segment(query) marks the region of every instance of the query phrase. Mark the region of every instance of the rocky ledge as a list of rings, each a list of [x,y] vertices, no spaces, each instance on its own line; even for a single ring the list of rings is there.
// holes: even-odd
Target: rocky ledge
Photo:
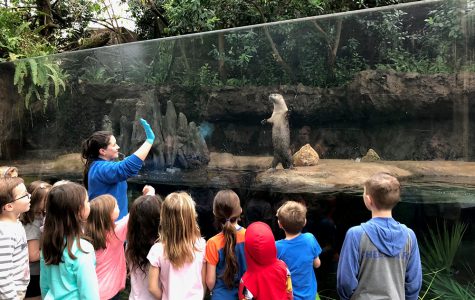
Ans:
[[[271,156],[236,156],[226,153],[211,153],[209,167],[205,169],[181,171],[176,169],[169,172],[146,171],[133,180],[137,182],[147,182],[155,184],[178,184],[187,186],[199,186],[239,188],[249,188],[255,190],[266,190],[287,193],[316,193],[337,190],[360,190],[365,180],[376,172],[388,172],[399,178],[403,182],[409,183],[418,182],[435,182],[449,184],[475,185],[475,163],[459,161],[395,161],[361,162],[345,160],[321,159],[317,166],[299,167],[284,170],[280,166],[274,170],[269,169],[272,160]],[[18,167],[21,175],[44,178],[69,178],[76,179],[81,177],[83,166],[78,153],[59,156],[55,161],[2,162],[2,164],[14,165]]]

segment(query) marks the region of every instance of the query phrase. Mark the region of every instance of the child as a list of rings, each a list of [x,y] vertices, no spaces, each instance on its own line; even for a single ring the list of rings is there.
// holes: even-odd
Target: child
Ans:
[[[41,231],[40,229],[43,225],[45,205],[47,194],[51,188],[51,185],[43,181],[37,180],[29,184],[27,188],[28,192],[31,194],[30,205],[30,210],[22,214],[20,218],[26,233],[26,237],[28,245],[30,276],[30,281],[26,293],[26,299],[37,300],[41,300],[41,292],[39,284],[40,266],[39,259],[40,261],[40,243]]]
[[[116,223],[114,223],[119,214],[119,209],[116,200],[113,196],[106,194],[97,197],[90,201],[90,213],[85,228],[85,233],[91,241],[95,250],[96,260],[96,272],[99,285],[99,289],[100,299],[118,299],[118,293],[125,288],[126,274],[126,266],[124,248],[127,232],[127,225],[129,214]]]
[[[214,199],[213,206],[213,212],[215,216],[215,221],[223,231],[208,240],[206,247],[206,259],[207,263],[206,272],[206,283],[208,288],[212,291],[211,295],[211,299],[237,299],[239,281],[246,269],[246,265],[244,253],[244,246],[245,228],[238,225],[238,221],[242,212],[238,195],[231,190],[222,190],[217,193]]]
[[[90,211],[89,203],[86,189],[81,185],[74,183],[68,183],[51,188],[46,201],[46,216],[42,240],[40,262],[40,285],[42,298],[46,300],[53,299],[88,299],[95,300],[99,299],[99,292],[95,267],[95,258],[93,246],[83,238],[82,223],[86,221]]]
[[[148,291],[148,276],[149,262],[147,258],[147,254],[157,238],[160,219],[160,214],[162,202],[160,196],[144,195],[136,199],[133,203],[130,210],[129,216],[127,238],[127,245],[125,253],[130,276],[131,290],[129,296],[129,300],[152,300],[156,298]]]
[[[18,169],[15,167],[6,166],[2,166],[1,168],[0,166],[0,178],[11,178],[18,177]]]
[[[197,215],[195,209],[195,204],[190,195],[184,192],[176,192],[168,195],[163,202],[160,222],[159,239],[157,243],[153,245],[147,257],[150,263],[149,276],[149,292],[158,299],[167,300],[200,300],[204,298],[205,276],[205,262],[204,258],[206,242],[200,235],[200,230],[197,223]]]
[[[24,228],[18,219],[20,214],[30,210],[30,196],[21,178],[17,177],[13,178],[0,178],[0,205],[1,209],[0,214],[0,299],[24,299],[30,277],[28,259],[27,241]]]
[[[286,201],[277,211],[277,215],[279,227],[285,231],[285,239],[276,242],[277,252],[277,257],[286,263],[292,276],[294,299],[315,299],[317,295],[317,284],[314,269],[320,266],[319,254],[323,251],[314,236],[310,233],[301,233],[302,230],[306,223],[306,217],[307,209],[303,204],[293,201]]]
[[[337,273],[337,291],[342,299],[400,299],[417,300],[422,281],[422,275],[420,258],[416,236],[412,230],[394,220],[392,216],[392,209],[400,200],[400,184],[396,178],[386,173],[377,173],[365,182],[363,198],[365,206],[372,212],[372,219],[367,222],[349,229],[347,233],[342,248]]]
[[[127,179],[137,174],[141,168],[143,163],[152,147],[155,136],[150,126],[145,120],[141,119],[140,121],[146,133],[146,141],[130,156],[119,162],[115,161],[118,157],[120,147],[116,144],[116,139],[111,132],[105,131],[94,132],[91,136],[82,143],[82,150],[81,154],[85,164],[83,175],[83,182],[88,191],[90,199],[101,195],[108,194],[114,196],[119,206],[120,213],[118,219],[119,220],[127,214],[128,210],[127,187]]]
[[[242,277],[239,288],[239,300],[257,299],[260,300],[282,300],[293,299],[292,290],[292,284],[289,271],[285,263],[276,257],[276,249],[274,237],[269,226],[262,222],[254,222],[247,229],[245,235],[245,253],[247,266],[247,270]]]

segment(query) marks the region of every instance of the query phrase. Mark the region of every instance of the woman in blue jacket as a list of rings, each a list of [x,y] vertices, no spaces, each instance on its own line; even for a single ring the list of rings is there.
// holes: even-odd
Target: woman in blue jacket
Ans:
[[[105,131],[94,132],[91,136],[82,143],[82,157],[85,161],[85,166],[83,174],[83,183],[88,191],[89,199],[105,194],[110,194],[116,198],[120,211],[118,220],[127,215],[128,211],[127,186],[127,179],[133,176],[137,175],[152,146],[155,136],[149,124],[143,119],[139,119],[145,131],[146,135],[146,141],[130,156],[121,161],[114,161],[118,158],[120,146],[116,144],[116,139],[111,132]]]

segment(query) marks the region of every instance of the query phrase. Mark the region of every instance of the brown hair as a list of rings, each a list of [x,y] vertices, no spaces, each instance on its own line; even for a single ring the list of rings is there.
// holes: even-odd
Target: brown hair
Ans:
[[[82,142],[81,156],[85,166],[83,172],[83,183],[87,190],[88,187],[88,173],[91,165],[99,156],[99,150],[107,148],[108,144],[109,144],[112,133],[108,131],[96,131],[92,135]]]
[[[196,241],[201,237],[200,230],[197,221],[197,215],[195,209],[195,204],[190,195],[185,192],[175,192],[168,195],[163,202],[160,221],[159,241],[163,243],[165,256],[169,259],[172,265],[176,268],[180,268],[186,263],[192,263],[194,256],[194,252],[198,250],[195,245]]]
[[[114,233],[115,224],[111,217],[116,205],[116,199],[112,195],[106,194],[95,198],[90,201],[90,211],[85,228],[85,234],[93,245],[95,250],[106,249],[107,238],[110,233],[116,234]]]
[[[238,263],[235,252],[236,240],[236,227],[232,224],[239,219],[241,212],[240,200],[237,194],[231,190],[222,190],[217,193],[213,202],[213,212],[215,217],[215,221],[222,230],[225,240],[225,244],[223,249],[224,253],[225,265],[223,274],[221,275],[226,286],[231,289],[237,286],[238,282],[236,282],[235,277],[238,271]]]
[[[0,210],[1,208],[0,214],[3,213],[3,207],[7,204],[15,201],[15,196],[13,193],[13,191],[16,187],[24,182],[22,178],[18,177],[13,177],[15,178],[6,177],[8,178],[0,178]]]
[[[40,214],[44,217],[45,204],[48,193],[52,187],[49,183],[39,180],[30,183],[27,187],[27,191],[31,194],[30,203],[30,210],[20,215],[20,221],[24,225],[32,223],[35,219],[36,215]],[[40,206],[43,205],[43,208]]]
[[[81,224],[81,214],[87,194],[86,188],[76,183],[71,183],[60,185],[52,188],[48,194],[46,202],[46,209],[47,215],[45,219],[44,229],[42,237],[42,250],[44,259],[46,265],[58,265],[63,262],[62,257],[64,249],[67,248],[68,254],[71,259],[76,259],[76,257],[72,252],[72,248],[75,241],[79,250],[86,253],[81,246],[80,240],[83,236]]]
[[[366,194],[370,196],[374,203],[377,209],[386,210],[391,210],[400,200],[400,184],[397,178],[387,173],[380,172],[372,176],[366,181],[364,185],[366,192]]]
[[[305,226],[307,209],[303,204],[295,201],[286,201],[277,211],[277,216],[280,224],[285,231],[290,234],[296,234],[302,231],[303,227]]]
[[[138,268],[145,274],[148,272],[147,267],[149,263],[147,256],[150,249],[157,240],[160,221],[160,214],[162,203],[161,198],[157,195],[145,195],[137,198],[133,203],[130,210],[129,215],[127,237],[128,244],[125,253],[127,260],[129,271],[133,271]]]

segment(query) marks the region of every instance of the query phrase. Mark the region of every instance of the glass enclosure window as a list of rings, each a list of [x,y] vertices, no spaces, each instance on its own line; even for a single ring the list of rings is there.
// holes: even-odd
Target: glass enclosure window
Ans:
[[[475,1],[450,0],[418,2],[381,8],[329,15],[127,44],[21,60],[0,64],[0,159],[2,165],[15,165],[27,180],[43,179],[51,181],[62,179],[81,180],[82,166],[79,154],[82,140],[98,129],[113,131],[125,157],[133,153],[146,138],[139,124],[140,117],[148,120],[157,136],[152,152],[138,176],[129,182],[130,200],[134,199],[145,182],[154,185],[161,194],[181,189],[190,191],[197,202],[202,232],[208,238],[214,233],[211,204],[215,191],[230,187],[239,193],[244,209],[243,222],[247,222],[247,208],[257,203],[266,209],[277,239],[283,236],[275,225],[275,210],[283,200],[293,199],[305,202],[309,209],[307,230],[313,232],[325,250],[322,268],[317,272],[321,297],[337,298],[334,281],[338,255],[346,230],[370,218],[361,198],[363,182],[375,172],[388,172],[398,177],[404,187],[401,202],[393,212],[396,219],[415,230],[423,253],[424,283],[423,292],[451,297],[458,291],[467,299],[474,299],[475,264],[470,258],[475,249],[475,100]],[[276,170],[269,170],[277,147],[294,154],[309,144],[315,166],[297,165],[292,170],[279,165]],[[274,93],[281,94],[287,107],[288,132],[275,133],[275,124],[261,124],[277,110],[268,96]],[[434,256],[434,249],[440,249],[439,262]]]

